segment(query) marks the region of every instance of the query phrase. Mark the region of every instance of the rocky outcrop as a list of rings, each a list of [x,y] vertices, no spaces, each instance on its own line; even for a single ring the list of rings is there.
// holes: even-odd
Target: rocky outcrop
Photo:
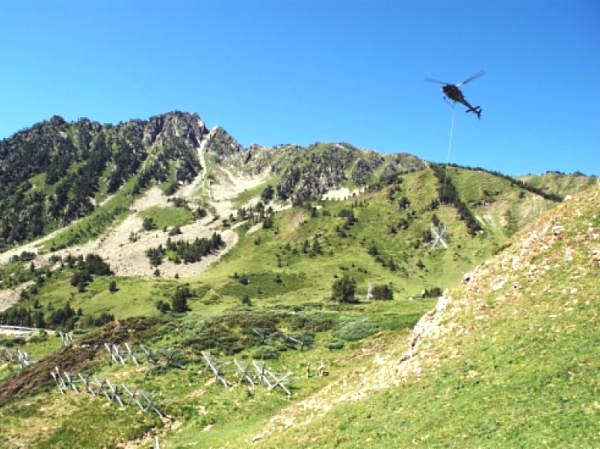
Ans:
[[[193,147],[198,147],[203,136],[208,132],[203,121],[196,113],[185,113],[178,111],[155,116],[150,118],[145,125],[143,135],[143,144],[150,146],[157,145],[164,145],[170,142],[174,139],[180,139]]]
[[[305,149],[297,148],[285,159],[286,163],[281,169],[274,164],[274,171],[281,171],[281,180],[277,188],[277,195],[284,200],[289,198],[298,203],[318,198],[330,189],[338,187],[350,178],[356,184],[365,185],[375,178],[376,171],[385,163],[394,172],[403,172],[425,168],[427,163],[414,156],[402,154],[386,156],[370,151],[358,149],[346,143],[328,144],[317,143]]]
[[[351,177],[356,184],[363,185],[367,184],[375,169],[385,161],[384,157],[374,152],[369,151],[357,160],[353,168]]]
[[[206,153],[212,155],[220,162],[224,161],[226,159],[231,159],[240,157],[243,151],[243,147],[220,126],[216,126],[211,129],[206,145]]]

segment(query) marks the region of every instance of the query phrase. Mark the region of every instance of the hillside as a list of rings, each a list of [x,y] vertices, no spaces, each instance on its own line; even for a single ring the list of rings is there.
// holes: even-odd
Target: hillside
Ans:
[[[569,174],[558,172],[548,172],[541,175],[523,175],[516,178],[523,181],[528,184],[544,190],[553,193],[563,196],[575,194],[597,184],[598,180],[598,176],[587,176],[582,173],[577,172]]]
[[[29,336],[0,336],[0,447],[59,448],[146,447],[153,435],[161,435],[161,447],[245,447],[253,436],[262,444],[280,447],[279,427],[306,420],[309,427],[343,408],[347,398],[360,399],[395,384],[394,361],[401,358],[416,322],[431,308],[442,291],[460,284],[464,274],[508,245],[517,246],[521,229],[550,210],[565,210],[575,202],[560,204],[559,195],[490,171],[429,163],[407,153],[384,155],[343,143],[317,143],[305,148],[292,145],[244,148],[220,126],[208,130],[197,115],[178,112],[113,126],[84,121],[69,124],[56,117],[3,141],[0,166],[7,177],[30,157],[42,158],[6,188],[7,198],[26,198],[48,222],[5,243],[0,258],[0,324],[23,325],[49,329]],[[144,390],[164,416],[142,412],[133,407],[110,407],[99,392],[61,395],[49,374],[57,366],[67,372]],[[89,207],[68,219],[55,220],[45,213],[53,202],[69,208],[76,191],[57,203],[56,183],[71,187],[74,178],[97,186],[78,195]],[[141,365],[112,363],[104,343],[128,344],[138,356]],[[73,154],[54,183],[47,178],[55,154]],[[89,168],[102,140],[110,143],[102,171]],[[290,395],[272,378],[260,381],[253,362],[267,366],[283,383]],[[219,367],[230,388],[225,388],[207,365],[205,350]],[[116,156],[126,152],[137,160],[126,176]],[[74,343],[64,347],[53,331],[74,331]],[[250,371],[255,383],[271,384],[271,388],[251,387],[236,363]],[[15,358],[18,351],[26,351],[33,363],[21,370]],[[106,188],[117,172],[124,175],[110,193]],[[314,447],[326,446],[339,436],[326,435]],[[17,213],[29,227],[31,207]],[[91,129],[91,139],[81,141],[82,127]],[[3,203],[3,211],[9,215],[13,203]],[[315,376],[320,365],[329,376]]]
[[[600,436],[597,431],[599,387],[597,373],[600,366],[597,322],[600,292],[600,191],[596,186],[555,209],[515,236],[500,253],[465,275],[462,285],[452,289],[441,297],[435,310],[426,315],[414,329],[407,352],[398,360],[388,356],[398,351],[398,344],[387,348],[381,353],[385,366],[362,371],[332,396],[292,406],[272,421],[257,447],[322,447],[572,447],[598,447]],[[380,383],[365,389],[376,378]]]

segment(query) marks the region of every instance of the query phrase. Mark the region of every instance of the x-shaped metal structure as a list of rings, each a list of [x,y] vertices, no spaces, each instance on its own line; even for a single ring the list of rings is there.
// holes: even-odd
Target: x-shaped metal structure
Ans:
[[[90,394],[94,397],[104,396],[109,401],[116,404],[120,407],[136,405],[141,410],[145,412],[152,411],[162,418],[164,416],[155,405],[152,399],[144,392],[138,388],[134,388],[124,384],[114,384],[108,379],[101,380],[94,376],[90,379],[90,377],[81,373],[75,374],[66,371],[62,371],[59,367],[55,367],[50,374],[54,380],[61,394],[66,395],[70,389],[77,393],[82,392]]]
[[[206,351],[202,351],[201,354],[207,366],[212,373],[214,378],[221,383],[222,383],[225,388],[229,388],[229,385],[225,378],[221,374],[220,369],[218,366],[216,361],[211,358],[210,354]]]
[[[16,352],[12,352],[8,349],[5,348],[0,351],[1,358],[10,363],[20,364],[21,368],[25,368],[31,364],[32,362],[29,355],[26,351],[19,349],[18,348]]]
[[[431,233],[432,239],[430,242],[432,249],[447,249],[448,247],[446,240],[448,235],[446,227],[442,225],[438,226],[431,226]]]
[[[61,342],[63,346],[67,346],[73,343],[73,332],[65,332],[59,331],[58,334],[61,340]]]

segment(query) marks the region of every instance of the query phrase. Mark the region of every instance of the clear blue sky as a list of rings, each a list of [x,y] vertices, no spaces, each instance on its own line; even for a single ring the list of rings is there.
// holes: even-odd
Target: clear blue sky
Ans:
[[[443,100],[438,85],[423,82],[425,76],[457,82],[484,68],[487,75],[463,87],[466,98],[484,108],[481,121],[457,108],[451,160],[456,163],[499,170],[512,175],[553,169],[600,174],[600,3],[596,0],[399,1],[365,0],[113,1],[3,0],[0,13],[0,139],[56,113],[71,121],[81,117],[112,123],[178,109],[198,112],[209,127],[219,123],[244,145],[290,143],[307,144],[317,141],[343,141],[385,152],[407,151],[433,161],[446,161],[451,111]]]

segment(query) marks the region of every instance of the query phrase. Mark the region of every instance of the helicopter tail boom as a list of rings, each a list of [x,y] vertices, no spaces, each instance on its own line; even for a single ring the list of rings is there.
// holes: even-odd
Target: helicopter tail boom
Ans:
[[[476,106],[474,107],[470,107],[464,112],[472,112],[477,115],[478,119],[480,119],[481,111],[482,113],[482,109],[480,106]]]

